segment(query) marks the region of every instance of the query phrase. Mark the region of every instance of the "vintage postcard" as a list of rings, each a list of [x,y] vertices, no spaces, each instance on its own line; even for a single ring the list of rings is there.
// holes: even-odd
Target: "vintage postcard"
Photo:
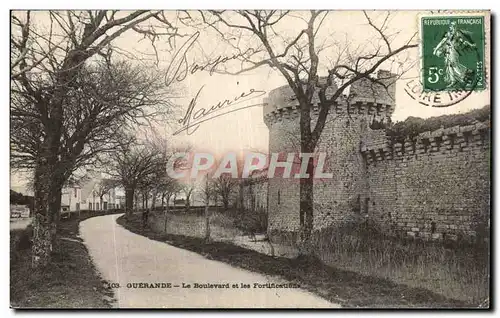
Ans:
[[[149,11],[95,10],[11,10],[10,44],[10,303],[12,308],[152,308],[175,309],[198,308],[490,308],[491,90],[491,11],[276,10],[157,10]]]

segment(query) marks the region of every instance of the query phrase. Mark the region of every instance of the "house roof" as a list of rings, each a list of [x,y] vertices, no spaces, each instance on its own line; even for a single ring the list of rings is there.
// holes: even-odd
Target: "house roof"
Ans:
[[[89,179],[82,187],[81,194],[81,198],[84,200],[91,196],[92,192],[97,184],[101,181],[101,177],[98,173],[92,172],[90,176],[89,175]]]

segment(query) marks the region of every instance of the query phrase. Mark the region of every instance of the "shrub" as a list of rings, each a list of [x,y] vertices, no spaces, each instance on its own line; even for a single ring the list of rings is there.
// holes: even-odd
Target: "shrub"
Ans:
[[[28,225],[25,229],[11,230],[10,233],[10,255],[12,264],[16,263],[20,252],[27,249],[30,249],[32,245],[33,229],[32,225]]]
[[[239,229],[247,233],[265,233],[267,230],[267,221],[268,217],[267,212],[263,209],[258,209],[256,210],[237,210],[239,211],[236,215],[234,225]]]
[[[490,119],[491,113],[490,104],[480,109],[475,109],[463,114],[442,115],[425,119],[417,117],[409,117],[404,121],[396,123],[387,129],[387,135],[394,138],[403,137],[412,137],[426,131],[433,131],[441,128],[442,127],[447,128],[455,126],[464,126],[473,124],[476,121],[483,122]]]

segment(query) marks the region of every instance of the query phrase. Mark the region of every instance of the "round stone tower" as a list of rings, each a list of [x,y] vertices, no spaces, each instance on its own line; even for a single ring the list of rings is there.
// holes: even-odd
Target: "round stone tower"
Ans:
[[[385,141],[385,124],[389,123],[395,104],[395,77],[387,71],[379,71],[376,78],[358,80],[350,87],[348,96],[343,96],[331,107],[322,133],[315,151],[326,153],[326,172],[333,172],[333,179],[314,179],[314,230],[337,225],[364,215],[368,208],[369,203],[366,169],[363,156],[360,150],[362,143],[367,142],[371,144]],[[269,153],[300,153],[299,104],[292,90],[286,85],[271,91],[265,100],[264,113],[264,120],[269,129]],[[296,240],[299,227],[300,189],[299,179],[284,179],[276,177],[269,178],[268,201],[269,220],[268,225],[268,234],[273,241]],[[311,124],[314,129],[317,119],[319,99],[316,94],[312,101]],[[327,91],[327,98],[336,91],[336,87],[330,87]]]

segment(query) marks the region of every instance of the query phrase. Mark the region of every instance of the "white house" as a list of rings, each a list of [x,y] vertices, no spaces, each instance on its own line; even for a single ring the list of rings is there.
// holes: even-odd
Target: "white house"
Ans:
[[[80,186],[76,185],[74,185],[67,187],[63,188],[62,192],[61,203],[61,210],[62,212],[73,211],[77,211],[81,210],[81,190]]]
[[[89,175],[88,181],[87,181],[81,186],[75,184],[64,188],[62,192],[61,207],[62,212],[70,211],[89,210],[105,210],[119,208],[120,204],[119,198],[117,198],[115,187],[108,185],[110,181],[109,179],[103,178],[101,173],[97,173],[92,171],[88,171]]]

